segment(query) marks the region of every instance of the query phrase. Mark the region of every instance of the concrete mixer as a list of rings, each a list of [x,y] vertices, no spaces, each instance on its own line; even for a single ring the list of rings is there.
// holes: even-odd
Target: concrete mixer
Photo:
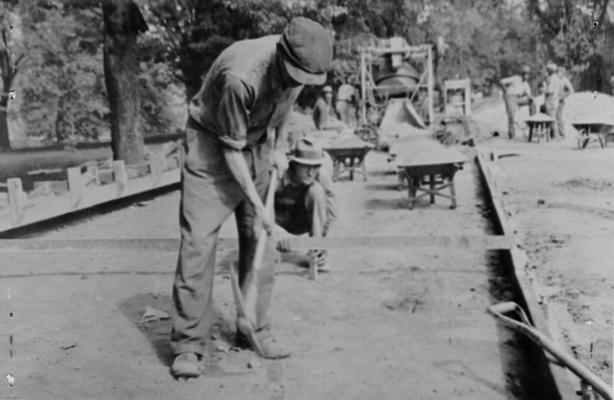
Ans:
[[[360,48],[361,109],[360,114],[361,125],[357,129],[357,134],[363,139],[380,146],[383,132],[387,126],[405,124],[410,128],[423,129],[434,121],[434,110],[433,106],[434,92],[433,58],[432,47],[428,45],[410,46],[404,38],[398,37],[393,37],[388,39],[380,39],[371,45]]]

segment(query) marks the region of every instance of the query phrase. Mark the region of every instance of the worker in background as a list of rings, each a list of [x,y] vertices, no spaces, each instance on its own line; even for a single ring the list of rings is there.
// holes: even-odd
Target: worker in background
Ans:
[[[558,70],[558,74],[560,79],[559,96],[559,101],[556,113],[556,118],[559,130],[559,134],[561,138],[565,137],[565,128],[563,116],[563,112],[565,104],[565,98],[570,95],[574,93],[574,88],[566,73],[566,68],[563,66],[559,66]]]
[[[288,234],[297,235],[308,234],[312,237],[322,237],[327,235],[331,224],[337,217],[337,211],[331,178],[321,167],[324,160],[324,154],[321,148],[307,138],[299,140],[289,157],[289,167],[285,173],[280,179],[275,197],[275,206],[276,222],[282,231],[276,237],[281,238],[278,242],[278,250],[286,252],[291,250],[287,240]],[[320,271],[328,271],[328,265],[325,250],[310,250],[308,255]]]
[[[556,119],[558,110],[561,91],[561,80],[558,71],[558,65],[552,61],[548,61],[546,65],[546,69],[548,73],[546,80],[546,84],[544,104],[546,114]],[[554,138],[558,136],[560,127],[558,119],[552,125],[552,129],[551,136]]]
[[[346,125],[351,128],[356,128],[356,89],[351,83],[344,83],[338,88],[335,106],[335,110],[339,119]]]
[[[313,118],[316,129],[321,130],[327,128],[330,118],[336,118],[335,113],[332,106],[333,92],[332,87],[327,85],[322,88],[320,95],[317,100],[313,110]]]
[[[504,78],[500,81],[501,85],[503,88],[503,96],[508,116],[508,135],[509,139],[514,139],[515,135],[516,121],[516,114],[520,106],[529,106],[529,114],[532,115],[535,111],[533,108],[533,102],[529,80],[530,74],[531,72],[529,66],[523,66],[521,70],[521,75]]]
[[[283,129],[284,122],[304,84],[323,85],[332,59],[332,38],[326,29],[314,21],[298,16],[288,23],[281,36],[269,36],[248,40],[237,41],[221,52],[206,74],[202,87],[189,102],[187,127],[188,151],[182,174],[180,213],[181,244],[173,288],[173,302],[171,344],[174,357],[170,372],[177,378],[191,378],[200,375],[204,347],[214,320],[213,305],[213,286],[216,263],[216,249],[220,227],[233,212],[237,223],[239,250],[239,283],[243,293],[255,286],[256,295],[254,334],[237,329],[237,345],[246,347],[258,343],[263,357],[274,359],[287,357],[290,353],[271,333],[268,311],[272,294],[274,279],[275,244],[268,240],[258,275],[254,276],[253,266],[259,235],[272,234],[274,227],[262,202],[269,186],[271,166],[275,161],[281,167],[283,163],[274,151],[286,141]]]

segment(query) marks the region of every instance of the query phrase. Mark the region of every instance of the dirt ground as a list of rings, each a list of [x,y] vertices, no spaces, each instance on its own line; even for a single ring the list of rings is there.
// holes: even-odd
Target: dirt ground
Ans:
[[[613,354],[614,280],[612,239],[614,235],[614,142],[602,149],[597,142],[591,142],[584,151],[577,148],[577,133],[570,124],[576,118],[591,120],[595,113],[611,117],[614,98],[601,94],[577,93],[566,102],[564,113],[566,120],[566,138],[549,142],[527,143],[527,130],[517,129],[517,137],[512,142],[506,139],[506,116],[501,100],[491,100],[475,112],[472,119],[484,150],[494,149],[501,155],[495,169],[500,192],[503,196],[506,210],[511,214],[537,280],[535,290],[556,340],[564,345],[565,349],[611,385],[613,378]],[[499,131],[500,137],[491,137],[493,131]]]
[[[497,163],[500,186],[508,210],[519,229],[519,234],[538,280],[536,293],[552,326],[559,331],[568,351],[608,382],[612,382],[614,280],[612,239],[614,235],[614,146],[603,149],[594,143],[584,150],[578,150],[575,135],[570,134],[567,139],[548,143],[531,143],[501,140],[490,141],[487,146],[496,149],[502,158]]]
[[[294,351],[290,359],[279,361],[259,360],[253,352],[232,347],[235,312],[226,269],[237,253],[221,251],[215,283],[215,307],[217,318],[207,348],[204,376],[190,383],[175,382],[170,375],[169,319],[139,322],[147,306],[169,313],[171,306],[170,292],[177,252],[83,251],[19,252],[1,253],[0,285],[2,314],[0,363],[7,381],[0,385],[0,399],[113,399],[117,398],[156,399],[204,398],[213,399],[400,399],[542,399],[546,380],[527,341],[496,324],[484,311],[489,304],[514,299],[513,288],[490,254],[466,248],[411,248],[394,250],[369,248],[341,249],[329,252],[334,271],[310,282],[301,253],[284,256],[278,270],[272,313],[276,335]],[[574,140],[529,144],[486,137],[491,127],[479,123],[475,124],[482,132],[482,148],[494,147],[503,156],[498,162],[498,181],[539,280],[537,287],[549,319],[559,327],[572,352],[608,382],[612,380],[612,294],[614,287],[611,238],[614,232],[614,148],[577,150]],[[384,154],[374,152],[368,156],[369,182],[341,180],[335,184],[341,215],[331,235],[478,235],[490,232],[473,164],[469,161],[456,177],[459,208],[450,211],[446,198],[408,210],[405,192],[397,190],[397,179]],[[80,220],[37,235],[41,238],[176,238],[179,194],[175,191],[128,207]],[[221,237],[235,236],[232,219],[222,228]],[[487,108],[490,120],[506,121],[493,112],[497,103]]]
[[[170,323],[167,319],[150,322],[138,322],[147,306],[166,312],[171,308],[170,295],[176,252],[79,251],[15,252],[2,254],[2,308],[8,317],[1,326],[3,338],[14,337],[1,354],[4,374],[15,378],[15,386],[0,385],[0,398],[182,399],[187,398],[230,399],[374,399],[420,398],[425,399],[541,399],[541,373],[524,341],[499,326],[485,311],[488,305],[512,297],[509,280],[500,275],[485,252],[462,248],[412,248],[393,250],[361,248],[329,252],[334,270],[315,281],[307,280],[302,254],[286,255],[278,269],[276,291],[271,312],[277,336],[294,350],[291,358],[280,361],[259,360],[252,351],[233,349],[234,309],[226,268],[236,253],[219,254],[219,272],[215,279],[215,307],[217,319],[208,345],[204,376],[191,383],[176,383],[169,374],[170,351],[168,341]],[[342,216],[334,228],[332,235],[479,235],[489,231],[473,165],[469,163],[456,176],[459,207],[451,211],[445,198],[430,206],[424,203],[409,211],[405,193],[396,189],[397,179],[384,154],[372,153],[368,159],[370,181],[341,181],[335,184]],[[177,237],[178,192],[45,232],[41,238],[144,238]],[[228,221],[220,235],[234,236],[233,221]]]

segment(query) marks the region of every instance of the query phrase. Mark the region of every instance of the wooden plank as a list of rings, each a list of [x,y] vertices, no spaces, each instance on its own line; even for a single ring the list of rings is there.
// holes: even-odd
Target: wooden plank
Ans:
[[[39,196],[47,196],[53,194],[50,183],[48,182],[35,182],[34,189],[31,191],[27,193],[28,200]]]
[[[62,194],[68,192],[68,181],[36,181],[38,182],[33,182],[35,191],[40,189],[40,195],[49,195],[53,194],[55,195]],[[33,197],[32,191],[28,195],[29,197]]]
[[[142,162],[144,163],[133,164],[129,164],[125,166],[128,178],[129,179],[133,179],[142,177],[146,176],[151,173],[151,166],[149,162]]]
[[[24,199],[25,195],[22,188],[22,182],[20,178],[7,178],[8,198],[8,202],[10,213],[10,220],[11,226],[16,226],[23,217],[22,208],[25,204],[24,203]]]
[[[84,183],[81,172],[81,168],[77,167],[67,169],[69,191],[70,195],[70,208],[77,208],[83,196],[84,188]]]
[[[162,174],[165,169],[165,161],[160,153],[157,152],[150,154],[149,165],[150,172],[153,177],[153,185],[156,185]]]
[[[127,191],[127,187],[128,177],[124,161],[122,160],[116,160],[112,162],[112,168],[114,176],[114,181],[117,187],[117,196],[121,195],[125,191]]]
[[[98,171],[98,177],[101,185],[102,184],[109,184],[114,182],[114,174],[113,169],[109,168],[99,168]]]
[[[365,249],[378,248],[399,249],[424,248],[435,248],[441,250],[449,248],[463,248],[473,250],[491,250],[510,249],[514,244],[514,238],[503,236],[492,235],[474,236],[464,235],[460,236],[355,236],[315,238],[311,237],[293,237],[288,240],[293,251],[306,251],[310,249],[318,249],[361,248]],[[129,238],[123,239],[105,238],[103,239],[0,239],[0,252],[41,251],[69,251],[102,250],[141,251],[147,250],[158,251],[177,251],[180,242],[178,238]],[[238,247],[238,238],[220,238],[218,244],[221,249],[232,250]]]
[[[518,246],[513,246],[509,251],[511,261],[515,276],[526,304],[527,311],[535,327],[540,331],[552,338],[553,333],[533,289],[533,284],[536,280],[530,271],[528,255]],[[494,163],[488,163],[485,156],[478,150],[476,157],[479,170],[486,184],[486,191],[490,199],[503,235],[515,235],[517,231],[510,214],[505,211],[502,198],[499,193],[493,171]],[[562,399],[578,399],[574,386],[580,388],[576,378],[571,376],[565,368],[549,362],[550,370],[558,392]],[[565,348],[559,339],[561,335],[557,334],[553,339],[561,348]]]
[[[42,198],[43,201],[28,204],[27,212],[22,214],[15,224],[7,213],[0,209],[0,233],[16,228],[39,222],[116,200],[178,183],[180,179],[180,170],[178,169],[163,172],[155,185],[154,178],[150,175],[140,178],[127,181],[123,162],[115,162],[114,167],[114,173],[117,181],[112,184],[88,187],[81,192],[81,196],[76,203],[75,193],[68,195]]]
[[[87,165],[85,168],[85,172],[83,175],[84,180],[84,184],[85,186],[92,185],[100,185],[99,171],[97,166],[95,165]]]

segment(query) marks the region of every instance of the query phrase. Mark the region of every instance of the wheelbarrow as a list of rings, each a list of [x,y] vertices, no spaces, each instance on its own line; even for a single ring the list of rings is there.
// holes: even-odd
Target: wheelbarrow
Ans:
[[[609,400],[613,400],[612,388],[580,362],[554,344],[552,340],[538,330],[533,326],[522,308],[514,302],[504,302],[489,307],[487,311],[506,326],[511,328],[525,335],[545,350],[551,355],[561,364],[565,366],[584,382],[589,384],[602,398]],[[514,319],[504,314],[514,314],[520,318],[520,320]]]
[[[614,134],[612,130],[614,127],[611,123],[601,122],[579,122],[571,124],[579,133],[577,142],[579,150],[585,149],[590,142],[597,141],[602,149],[607,146],[608,136]]]
[[[412,209],[417,201],[422,198],[428,196],[430,197],[430,203],[434,205],[436,196],[447,198],[451,200],[451,209],[456,208],[457,204],[455,187],[454,182],[454,177],[457,171],[462,169],[464,161],[451,161],[449,162],[411,164],[399,163],[399,176],[400,180],[407,180],[409,203],[409,208]],[[445,194],[443,190],[449,188],[450,194]]]
[[[333,163],[332,181],[337,181],[343,173],[348,172],[350,181],[354,179],[354,172],[362,173],[364,182],[367,180],[367,172],[365,162],[365,157],[375,146],[372,144],[364,141],[357,137],[350,137],[331,142],[324,147],[324,150],[330,155]]]

